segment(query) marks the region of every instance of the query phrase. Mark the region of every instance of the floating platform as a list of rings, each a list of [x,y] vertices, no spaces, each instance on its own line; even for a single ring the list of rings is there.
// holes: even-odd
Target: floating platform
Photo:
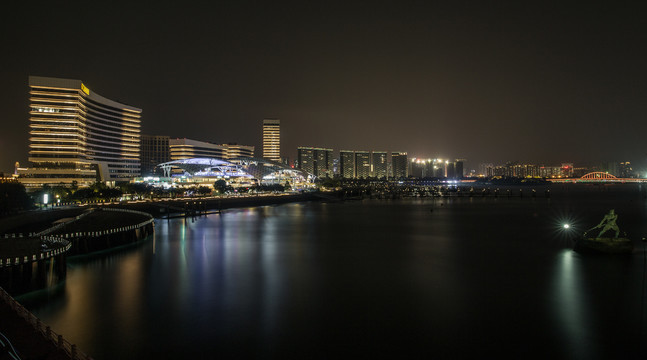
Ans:
[[[616,254],[629,254],[633,252],[633,245],[630,239],[624,238],[606,238],[608,237],[599,238],[583,237],[575,242],[574,248],[573,250],[580,253]]]

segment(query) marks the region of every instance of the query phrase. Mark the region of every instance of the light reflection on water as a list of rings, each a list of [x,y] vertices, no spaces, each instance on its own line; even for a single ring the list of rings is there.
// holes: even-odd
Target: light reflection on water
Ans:
[[[562,330],[562,339],[567,339],[566,347],[569,342],[576,345],[570,346],[573,352],[571,357],[580,359],[591,358],[594,344],[590,343],[586,340],[591,338],[589,329],[591,324],[585,322],[589,310],[587,305],[586,292],[582,288],[584,284],[580,272],[581,270],[578,264],[574,263],[578,261],[576,253],[569,250],[565,250],[558,254],[558,265],[555,272],[555,282],[556,286],[555,291],[556,307],[555,317],[556,321],[562,325],[557,328]]]
[[[63,292],[21,298],[40,318],[97,359],[212,357],[273,357],[328,358],[401,356],[403,348],[420,356],[461,357],[512,354],[528,357],[594,358],[600,355],[637,355],[642,261],[641,254],[621,259],[594,259],[572,254],[564,240],[554,236],[555,213],[575,207],[583,224],[604,213],[609,199],[598,199],[597,208],[583,200],[562,205],[555,193],[552,199],[457,199],[347,202],[340,204],[308,203],[235,210],[196,219],[157,220],[155,240],[102,258],[73,262]],[[614,205],[630,222],[645,215],[643,202],[615,198]],[[642,223],[634,232],[647,232]]]

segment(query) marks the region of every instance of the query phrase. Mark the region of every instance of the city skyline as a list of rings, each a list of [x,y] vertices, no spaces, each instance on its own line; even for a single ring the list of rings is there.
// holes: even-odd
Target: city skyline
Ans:
[[[66,5],[28,6],[1,26],[9,41],[2,68],[3,131],[0,135],[0,171],[11,171],[15,161],[26,162],[28,151],[28,114],[27,79],[28,75],[78,79],[108,98],[144,109],[141,134],[163,134],[219,143],[234,142],[262,148],[258,122],[267,117],[281,118],[282,155],[295,159],[298,146],[322,146],[335,149],[399,149],[414,157],[465,158],[471,163],[509,161],[559,163],[631,162],[643,170],[647,153],[641,142],[647,127],[642,120],[647,109],[644,101],[647,51],[639,45],[647,32],[637,10],[629,7],[589,5],[582,7],[553,4],[398,4],[389,2],[367,6],[352,4],[218,4],[216,11],[160,8],[145,17],[136,3],[117,18],[112,9],[99,13]],[[73,52],[59,46],[56,39],[66,33],[74,33],[80,46]],[[41,40],[37,47],[28,41],[37,34]]]

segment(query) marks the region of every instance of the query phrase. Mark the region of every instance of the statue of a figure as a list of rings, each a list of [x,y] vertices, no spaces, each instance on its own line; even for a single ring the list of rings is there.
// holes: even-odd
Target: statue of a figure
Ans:
[[[597,237],[600,238],[602,234],[610,230],[615,230],[615,238],[618,238],[619,233],[619,229],[616,223],[618,216],[614,211],[614,209],[611,209],[608,214],[606,214],[599,224],[590,230],[601,228],[603,229],[600,232]]]

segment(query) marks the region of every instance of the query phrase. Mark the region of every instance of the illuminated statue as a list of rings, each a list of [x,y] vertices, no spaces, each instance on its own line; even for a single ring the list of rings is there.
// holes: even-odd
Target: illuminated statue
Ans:
[[[608,214],[606,214],[599,224],[590,230],[601,228],[603,229],[600,232],[597,237],[600,238],[602,234],[610,230],[615,230],[615,238],[618,238],[619,233],[619,229],[616,223],[618,216],[614,211],[614,209],[611,209]]]

